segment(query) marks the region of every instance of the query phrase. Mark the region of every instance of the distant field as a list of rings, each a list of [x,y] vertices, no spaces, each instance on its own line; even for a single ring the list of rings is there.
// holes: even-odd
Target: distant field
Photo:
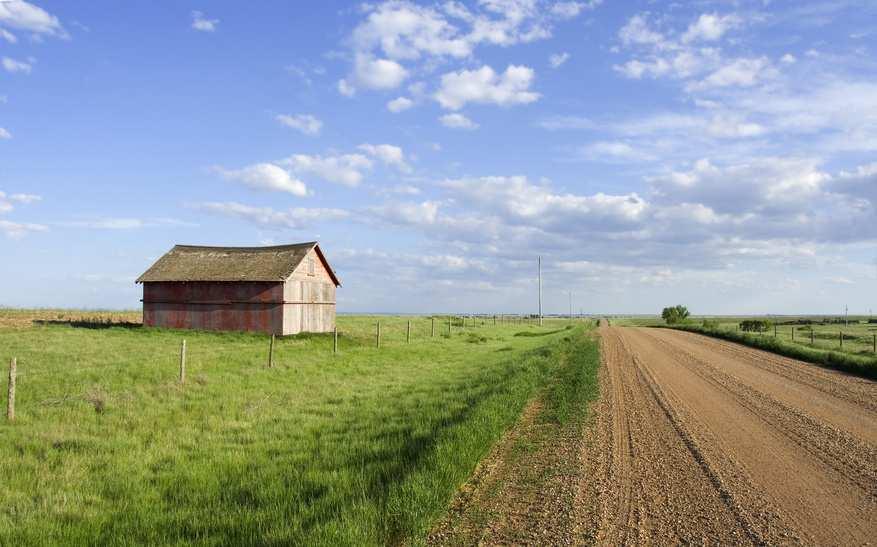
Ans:
[[[519,416],[527,401],[570,375],[563,369],[574,360],[557,358],[558,350],[593,352],[595,342],[585,322],[547,321],[544,327],[526,324],[455,327],[448,337],[446,318],[436,320],[437,337],[430,337],[430,318],[412,318],[412,343],[405,343],[407,317],[339,316],[341,354],[333,356],[331,335],[307,335],[277,340],[274,369],[266,368],[268,341],[264,335],[171,331],[138,327],[139,314],[0,310],[0,363],[3,373],[2,401],[5,408],[5,369],[11,356],[18,357],[17,421],[0,423],[0,545],[101,544],[374,544],[420,541],[481,458]],[[187,384],[178,383],[179,346],[184,337],[188,345]],[[374,327],[378,319],[382,325],[382,349],[375,349]],[[32,319],[62,322],[33,325]],[[78,322],[101,315],[102,321]],[[101,323],[136,323],[122,327]]]
[[[874,335],[877,335],[877,323],[868,323],[865,317],[851,317],[846,325],[842,323],[843,319],[837,317],[805,316],[795,317],[785,316],[781,317],[767,318],[776,324],[776,337],[783,342],[796,344],[821,350],[829,350],[853,355],[870,356],[874,355]],[[736,331],[740,322],[749,319],[767,319],[764,317],[694,316],[688,322],[694,325],[707,325],[721,330]],[[664,321],[659,317],[636,317],[634,318],[617,318],[612,320],[614,324],[625,324],[645,326],[664,325]],[[766,332],[754,334],[765,337],[774,337],[774,328]],[[844,339],[842,348],[840,342],[841,332]],[[811,324],[803,324],[809,320]],[[813,335],[811,342],[811,330]]]
[[[785,356],[877,380],[877,353],[875,347],[877,332],[877,324],[870,323],[867,318],[849,317],[845,324],[843,318],[806,316],[796,317],[721,317],[697,316],[670,327],[696,332],[765,350]],[[610,318],[614,325],[650,326],[667,327],[660,317],[633,316]],[[752,319],[772,322],[765,331],[758,332],[742,331],[741,322]]]

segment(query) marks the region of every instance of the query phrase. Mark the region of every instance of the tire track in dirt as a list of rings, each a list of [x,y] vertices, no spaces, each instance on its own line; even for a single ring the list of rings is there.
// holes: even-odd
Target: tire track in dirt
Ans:
[[[748,348],[742,350],[686,333],[647,329],[601,328],[605,367],[603,396],[582,457],[592,479],[581,497],[581,529],[594,531],[581,536],[606,545],[642,543],[693,543],[862,545],[877,538],[877,459],[873,439],[877,438],[877,422],[872,414],[877,385]]]
[[[853,402],[858,406],[877,414],[877,400],[874,396],[874,381],[813,365],[802,367],[800,361],[727,341],[693,333],[666,330],[666,335],[678,341],[687,339],[694,342],[703,351],[708,351],[717,356],[726,356],[750,367],[791,382],[788,386],[798,389],[808,388],[847,401]]]
[[[838,404],[843,401],[824,401],[833,398],[823,396],[821,400],[798,398],[794,385],[785,393],[761,374],[755,373],[755,384],[751,377],[739,376],[730,373],[735,367],[723,359],[721,354],[704,355],[697,345],[699,336],[689,341],[685,333],[648,331],[647,335],[654,338],[687,369],[733,395],[741,405],[770,423],[804,449],[876,499],[877,491],[873,488],[877,481],[877,448],[872,442],[872,434],[877,428],[866,426],[869,422],[873,424],[877,418],[865,409],[858,408],[853,404]],[[863,436],[864,441],[832,424],[839,423],[848,424],[850,415],[854,416],[852,429]],[[845,417],[825,412],[827,408],[849,412]],[[727,366],[714,365],[707,361],[711,356],[713,361]],[[817,416],[808,414],[807,408],[816,410]],[[682,334],[682,340],[677,340],[676,334]]]
[[[579,508],[580,527],[583,540],[605,545],[720,543],[742,545],[763,543],[764,539],[752,521],[772,521],[772,516],[766,511],[756,520],[743,513],[698,447],[698,441],[687,434],[683,419],[643,367],[618,329],[604,327],[601,331],[604,372],[601,385],[603,396],[598,408],[594,427],[589,430],[582,461],[589,480]]]

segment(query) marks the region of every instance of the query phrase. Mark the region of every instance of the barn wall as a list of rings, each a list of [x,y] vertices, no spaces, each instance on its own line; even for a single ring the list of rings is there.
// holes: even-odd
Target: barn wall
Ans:
[[[295,334],[301,332],[330,332],[335,328],[336,298],[336,288],[330,275],[314,250],[311,250],[284,285],[283,334]],[[314,272],[311,276],[308,259],[314,260]]]
[[[221,283],[217,282],[146,282],[144,286],[143,311],[144,325],[169,328],[262,332],[270,334],[283,334],[283,284],[266,282]]]

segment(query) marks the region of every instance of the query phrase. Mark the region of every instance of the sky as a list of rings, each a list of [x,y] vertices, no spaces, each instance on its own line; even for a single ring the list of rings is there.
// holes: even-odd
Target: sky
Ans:
[[[641,2],[530,0],[489,0],[424,2],[60,1],[0,0],[0,306],[139,309],[142,289],[133,280],[175,244],[254,246],[318,240],[339,277],[338,312],[534,313],[538,310],[537,257],[542,255],[545,313],[608,313],[659,313],[662,306],[685,304],[695,314],[791,314],[866,313],[877,306],[877,4],[870,0]]]

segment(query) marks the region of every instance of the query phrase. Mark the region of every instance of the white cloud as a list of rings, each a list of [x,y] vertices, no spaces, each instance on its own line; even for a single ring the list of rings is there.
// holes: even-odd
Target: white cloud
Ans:
[[[378,195],[418,195],[422,193],[419,187],[407,184],[402,184],[389,187],[383,187],[377,190]]]
[[[323,122],[312,115],[305,114],[291,115],[281,115],[276,115],[276,120],[285,126],[296,129],[304,134],[313,136],[319,134],[323,126]]]
[[[363,178],[363,171],[372,168],[372,161],[367,157],[361,154],[349,154],[333,156],[327,156],[296,154],[280,162],[282,164],[289,167],[293,172],[312,174],[328,181],[353,187],[359,185]]]
[[[573,18],[584,10],[593,8],[600,4],[600,0],[585,2],[562,1],[552,3],[547,9],[537,0],[482,0],[472,3],[449,1],[431,6],[421,5],[405,0],[388,0],[361,6],[365,17],[354,30],[348,42],[352,50],[353,65],[350,76],[345,79],[347,85],[373,89],[394,89],[413,73],[429,73],[439,64],[455,60],[471,59],[478,45],[490,45],[507,46],[545,39],[551,36],[553,26],[556,22]]]
[[[127,230],[144,228],[145,224],[143,220],[136,218],[106,218],[86,221],[73,221],[62,223],[65,226],[85,228],[95,229],[116,230]]]
[[[370,89],[393,89],[399,86],[408,76],[408,72],[402,65],[395,61],[388,59],[373,58],[367,55],[358,54],[356,58],[354,75],[358,84],[363,87]]]
[[[539,100],[540,94],[529,90],[534,78],[534,72],[531,68],[524,66],[509,65],[503,74],[497,74],[490,66],[484,66],[479,69],[446,73],[441,78],[441,86],[434,97],[445,109],[458,110],[470,102],[505,106],[530,103]]]
[[[766,128],[756,123],[748,122],[736,117],[728,116],[716,116],[708,123],[707,130],[710,136],[721,138],[742,138],[760,136],[766,132]]]
[[[549,62],[552,68],[558,68],[570,59],[570,54],[566,52],[556,54],[552,54],[549,58]]]
[[[651,27],[645,15],[634,15],[618,33],[623,46],[637,50],[637,56],[613,67],[618,72],[631,79],[668,77],[687,81],[685,88],[688,93],[726,87],[751,87],[765,80],[776,77],[778,73],[767,57],[726,59],[720,42],[731,29],[742,26],[743,19],[735,14],[721,15],[714,13],[701,15],[680,34],[671,29],[666,33],[658,32]],[[705,45],[700,42],[710,42],[715,44]]]
[[[42,200],[41,196],[33,194],[20,193],[16,193],[10,195],[8,199],[11,201],[20,203],[25,204],[29,204],[37,202]],[[0,192],[0,198],[3,198],[2,192]]]
[[[699,40],[704,41],[715,41],[720,39],[727,31],[740,25],[742,22],[741,18],[733,14],[726,15],[722,16],[715,13],[710,14],[703,14],[694,22],[690,25],[682,37],[682,42],[686,43]]]
[[[644,15],[634,15],[628,21],[619,31],[619,37],[624,45],[652,45],[660,47],[664,44],[665,39],[662,34],[650,28],[647,20]]]
[[[210,19],[203,13],[199,11],[194,11],[191,13],[192,19],[191,27],[197,31],[208,32],[214,32],[221,20],[217,19]]]
[[[565,1],[558,2],[553,5],[550,10],[552,14],[562,19],[569,19],[574,18],[587,9],[593,9],[602,3],[602,0],[591,0],[587,2]]]
[[[581,151],[585,158],[593,160],[602,160],[606,161],[625,160],[645,161],[654,160],[655,158],[641,151],[636,149],[628,143],[620,141],[599,141],[584,146]]]
[[[425,201],[420,203],[392,203],[370,208],[369,211],[383,220],[395,224],[408,225],[406,224],[421,225],[430,225],[435,223],[438,218],[439,208],[439,203],[434,201]]]
[[[0,214],[12,211],[15,203],[25,204],[25,205],[34,203],[43,199],[41,196],[33,194],[17,193],[9,195],[2,191],[0,191]]]
[[[458,113],[445,114],[439,118],[440,122],[446,127],[454,129],[461,129],[472,130],[476,129],[480,126],[462,114]]]
[[[394,113],[398,113],[409,109],[414,106],[414,102],[410,99],[403,96],[401,96],[388,102],[386,106],[389,111]]]
[[[0,127],[0,140],[8,140],[12,138],[12,134],[6,129],[2,127]]]
[[[337,84],[337,88],[340,94],[346,97],[351,97],[355,95],[356,91],[355,87],[350,84],[346,79],[340,79]]]
[[[461,58],[470,56],[472,44],[460,34],[457,28],[452,25],[436,10],[407,2],[389,1],[375,6],[364,21],[354,31],[352,39],[358,52],[380,51],[390,59],[401,60],[415,59],[425,54],[435,56],[447,56]]]
[[[586,129],[595,129],[599,126],[589,118],[578,116],[553,116],[540,121],[537,124],[538,126],[548,130]]]
[[[238,170],[228,170],[217,167],[216,171],[226,179],[242,183],[254,189],[285,192],[298,196],[306,196],[308,192],[305,183],[295,178],[286,170],[272,163],[258,163]]]
[[[394,167],[403,172],[410,172],[411,168],[406,161],[404,152],[400,147],[388,144],[381,144],[375,145],[366,143],[358,146],[358,149],[363,151],[369,155],[378,159],[386,165]]]
[[[693,85],[691,89],[697,89],[721,87],[736,86],[748,87],[754,85],[763,79],[773,77],[776,73],[767,57],[758,58],[739,58],[723,66],[709,75],[701,82]]]
[[[636,194],[610,195],[599,193],[587,196],[554,193],[548,185],[537,185],[530,183],[526,177],[521,176],[503,177],[492,177],[466,178],[445,181],[442,186],[480,206],[501,214],[507,222],[521,222],[545,228],[552,226],[559,230],[565,223],[568,229],[577,224],[598,224],[611,231],[637,222],[648,212],[648,204]]]
[[[782,56],[780,60],[784,63],[787,64],[792,64],[796,62],[797,60],[795,56],[789,53],[787,53]]]
[[[4,220],[0,220],[0,231],[7,237],[11,239],[19,239],[30,233],[39,232],[44,232],[48,231],[48,227],[44,225],[32,223],[20,223]]]
[[[32,70],[32,63],[28,62],[20,61],[7,57],[3,57],[1,62],[4,69],[12,73],[20,72],[22,73],[29,74]]]
[[[16,36],[10,32],[4,29],[0,28],[0,38],[5,39],[9,44],[14,44],[18,41]]]
[[[10,2],[0,2],[0,25],[37,34],[65,37],[66,34],[58,19],[41,8],[23,0],[17,0]]]
[[[651,179],[658,196],[669,202],[700,203],[720,213],[747,214],[776,214],[783,211],[783,218],[794,221],[795,216],[788,214],[791,210],[803,212],[816,204],[813,200],[819,197],[831,176],[820,170],[814,160],[808,159],[767,157],[753,159],[748,162],[724,167],[716,166],[706,159],[698,160],[690,171],[675,171],[667,175]]]
[[[302,229],[320,221],[328,221],[346,218],[348,214],[346,210],[331,208],[292,208],[285,211],[278,211],[268,207],[256,207],[234,202],[206,202],[195,205],[197,209],[211,213],[245,220],[262,227],[277,229],[287,228],[292,229]]]

